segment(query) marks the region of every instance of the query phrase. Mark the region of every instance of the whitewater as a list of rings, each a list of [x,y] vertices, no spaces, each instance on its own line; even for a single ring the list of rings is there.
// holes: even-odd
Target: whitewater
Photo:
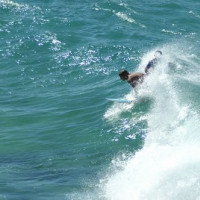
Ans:
[[[151,200],[156,199],[163,200],[168,199],[173,200],[182,199],[187,200],[196,199],[200,199],[200,178],[199,174],[200,162],[200,156],[199,152],[200,140],[199,132],[200,128],[199,119],[200,121],[199,111],[199,107],[196,107],[197,96],[193,90],[192,86],[200,87],[199,76],[200,78],[199,67],[200,60],[197,53],[192,46],[180,42],[176,44],[168,44],[161,47],[157,47],[144,55],[138,68],[138,71],[142,70],[147,62],[151,59],[156,49],[162,50],[163,54],[162,58],[158,63],[153,72],[144,82],[138,92],[137,97],[134,97],[135,93],[131,92],[124,97],[129,98],[148,98],[152,98],[152,103],[150,111],[143,116],[148,124],[146,134],[144,145],[141,149],[134,153],[132,157],[129,156],[126,162],[118,160],[113,162],[112,169],[120,168],[120,170],[116,169],[114,173],[109,175],[104,186],[106,199],[117,200],[125,199],[126,200]],[[121,113],[134,107],[134,103],[131,105],[114,105],[105,113],[105,117],[109,119],[115,120],[120,117]],[[136,118],[132,121],[141,120],[141,118]],[[191,48],[186,48],[187,45]]]

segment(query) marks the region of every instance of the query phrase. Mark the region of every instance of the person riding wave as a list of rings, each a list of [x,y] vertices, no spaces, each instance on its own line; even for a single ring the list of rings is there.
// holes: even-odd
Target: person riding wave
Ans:
[[[120,75],[121,80],[126,81],[134,88],[139,84],[142,83],[146,75],[148,75],[152,70],[158,62],[162,53],[161,51],[156,51],[154,57],[155,55],[155,58],[148,62],[148,63],[145,68],[145,72],[146,74],[139,72],[130,73],[126,70],[123,70],[119,72],[119,77]]]

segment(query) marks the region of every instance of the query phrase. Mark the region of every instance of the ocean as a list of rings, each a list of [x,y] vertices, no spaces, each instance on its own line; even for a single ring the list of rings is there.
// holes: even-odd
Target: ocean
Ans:
[[[131,0],[96,0],[92,1],[68,0],[0,0],[0,128],[0,200],[200,200],[200,105],[199,101],[200,97],[200,1],[168,0],[137,1]],[[123,69],[133,72],[144,72],[145,67],[157,50],[162,51],[162,56],[154,69],[135,90],[127,83],[119,79],[118,72]],[[130,103],[109,102],[107,98],[123,98],[134,101]]]

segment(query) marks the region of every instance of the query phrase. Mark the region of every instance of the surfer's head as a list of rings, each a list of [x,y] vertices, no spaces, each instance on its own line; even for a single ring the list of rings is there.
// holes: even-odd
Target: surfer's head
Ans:
[[[162,51],[158,50],[157,50],[154,55],[156,59],[157,58],[160,58],[161,54],[162,56]]]
[[[123,70],[119,72],[119,77],[120,75],[121,80],[127,80],[128,78],[129,72],[127,70]]]

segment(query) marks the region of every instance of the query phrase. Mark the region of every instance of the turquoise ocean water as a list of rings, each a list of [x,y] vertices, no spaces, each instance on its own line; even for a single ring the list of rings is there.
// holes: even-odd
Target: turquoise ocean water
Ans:
[[[0,200],[127,200],[196,200],[200,198],[200,105],[199,101],[200,97],[200,4],[199,0],[186,1],[182,0],[173,1],[169,0],[136,1],[132,0],[96,0],[92,1],[68,0],[0,0],[0,128]],[[154,70],[137,89],[137,93],[126,83],[118,79],[118,72],[122,69],[144,72],[144,67],[158,49],[164,53]],[[110,102],[105,98],[119,98],[134,99],[133,103],[127,104]]]

